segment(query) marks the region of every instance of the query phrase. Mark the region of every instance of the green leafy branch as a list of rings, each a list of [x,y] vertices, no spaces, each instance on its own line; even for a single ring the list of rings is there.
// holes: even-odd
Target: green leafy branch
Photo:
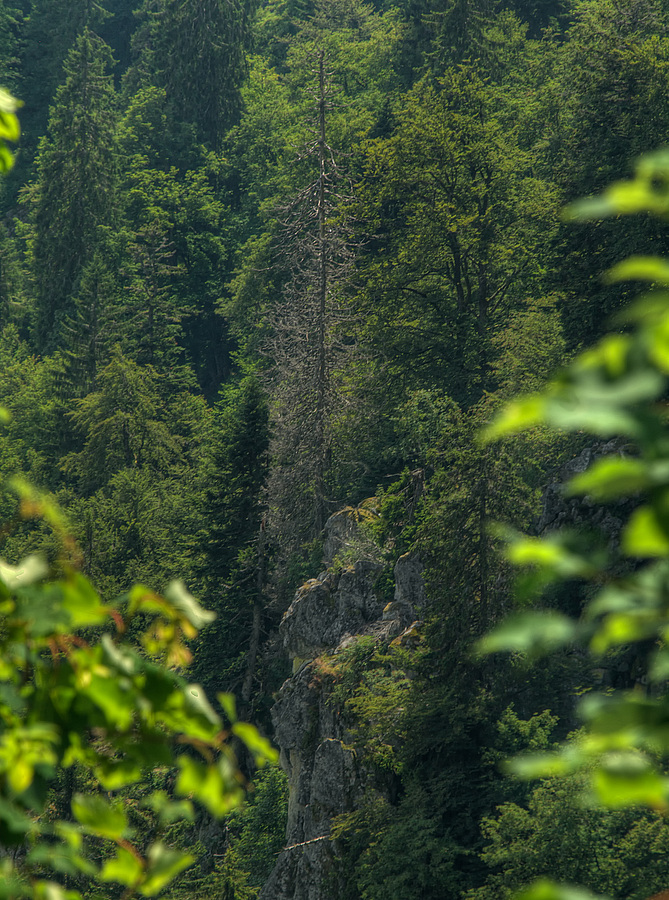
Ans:
[[[487,442],[543,424],[562,431],[587,432],[603,438],[622,437],[627,443],[620,454],[603,458],[568,483],[566,491],[571,496],[587,496],[599,503],[630,499],[634,506],[621,535],[621,552],[631,563],[622,576],[604,553],[597,557],[580,547],[572,534],[554,534],[541,539],[507,534],[509,559],[522,570],[518,580],[520,599],[536,597],[547,585],[577,578],[598,588],[577,621],[555,610],[537,609],[518,613],[480,641],[479,653],[507,651],[535,657],[575,643],[587,646],[594,657],[644,640],[651,646],[647,690],[585,695],[578,708],[586,727],[581,735],[555,752],[518,757],[509,768],[522,778],[539,778],[581,771],[588,775],[592,799],[606,807],[646,806],[663,813],[669,812],[669,780],[660,763],[669,748],[669,645],[669,438],[667,397],[669,386],[669,263],[654,257],[634,257],[616,266],[607,276],[609,281],[641,280],[651,288],[618,318],[617,328],[555,377],[543,391],[511,402],[483,434]],[[602,196],[581,201],[567,210],[567,219],[582,220],[642,212],[669,217],[669,152],[664,150],[639,160],[634,179],[613,184]],[[523,900],[585,900],[590,894],[542,881],[521,894]]]
[[[187,644],[214,615],[203,609],[180,582],[173,582],[162,596],[139,585],[113,603],[105,602],[84,575],[61,562],[58,576],[40,557],[30,556],[15,567],[0,561],[0,843],[6,847],[29,847],[27,854],[0,863],[0,898],[78,898],[78,892],[65,889],[44,873],[119,883],[125,890],[123,898],[156,896],[176,874],[194,862],[192,855],[170,847],[157,838],[146,847],[138,843],[121,796],[124,789],[144,781],[147,771],[175,771],[173,792],[153,790],[141,802],[157,819],[158,831],[176,820],[192,820],[196,801],[217,817],[228,813],[243,798],[245,785],[229,742],[233,735],[247,747],[259,765],[276,759],[275,751],[253,726],[237,721],[233,696],[219,694],[220,714],[211,706],[199,685],[189,684],[177,670],[191,660]],[[46,816],[48,793],[61,770],[74,767],[95,787],[86,794],[74,793],[71,805],[72,819]],[[86,851],[86,838],[94,838],[112,846],[102,863],[92,861]],[[23,503],[33,515],[47,506],[32,489],[27,500],[25,485]],[[127,638],[134,618],[143,623],[138,643]],[[52,527],[63,528],[61,519],[51,516]]]

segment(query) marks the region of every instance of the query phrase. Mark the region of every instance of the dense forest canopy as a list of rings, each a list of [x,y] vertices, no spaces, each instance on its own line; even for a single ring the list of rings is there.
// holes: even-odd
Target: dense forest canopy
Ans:
[[[565,221],[563,206],[632,175],[636,158],[663,145],[669,132],[669,1],[657,0],[0,0],[0,85],[21,99],[21,142],[2,117],[16,112],[0,94],[0,132],[15,153],[15,164],[0,186],[0,404],[12,415],[0,433],[0,475],[31,483],[62,510],[78,548],[80,568],[106,604],[138,582],[163,591],[176,575],[218,617],[204,626],[180,663],[187,680],[236,697],[239,713],[272,739],[272,698],[291,671],[277,629],[298,587],[323,572],[323,525],[342,508],[359,526],[357,539],[331,566],[340,573],[364,556],[379,566],[378,597],[393,601],[392,568],[403,553],[421,559],[427,600],[415,639],[398,645],[360,641],[321,669],[373,788],[333,824],[342,872],[331,900],[504,899],[537,876],[549,875],[630,900],[669,887],[669,830],[656,811],[585,809],[579,801],[582,770],[528,785],[501,777],[498,762],[511,752],[548,749],[578,728],[574,697],[597,688],[635,688],[646,683],[648,648],[611,647],[602,662],[564,648],[550,658],[476,657],[472,645],[514,608],[513,578],[491,521],[533,533],[545,519],[546,487],[570,459],[600,452],[582,426],[570,435],[539,424],[496,445],[477,438],[510,397],[532,392],[610,330],[620,335],[630,326],[620,318],[635,292],[630,278],[604,279],[604,273],[624,257],[667,253],[669,234],[660,216]],[[196,849],[197,862],[167,896],[257,898],[284,843],[287,783],[278,768],[259,773],[251,801],[217,832],[206,815],[168,835],[172,845]],[[58,568],[62,539],[47,520],[24,519],[20,499],[3,491],[0,556],[12,564],[35,552]],[[594,503],[564,513],[594,555],[609,546],[619,575],[631,566]],[[556,613],[578,616],[591,596],[591,587],[577,577],[550,586],[542,602]],[[71,766],[52,802],[86,789],[85,772]],[[66,885],[92,899],[96,890],[80,870]],[[253,752],[238,751],[246,776],[256,776]]]

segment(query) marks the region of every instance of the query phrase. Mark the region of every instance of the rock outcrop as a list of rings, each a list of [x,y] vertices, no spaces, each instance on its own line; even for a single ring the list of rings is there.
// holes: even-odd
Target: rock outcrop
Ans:
[[[396,591],[393,601],[384,605],[375,587],[383,566],[365,558],[338,572],[330,570],[300,587],[279,628],[284,648],[293,661],[293,676],[283,684],[272,713],[275,730],[274,738],[281,750],[281,765],[288,775],[290,789],[286,844],[260,896],[261,900],[332,900],[342,893],[337,847],[330,834],[332,821],[336,816],[356,809],[362,798],[368,776],[361,765],[338,707],[330,701],[331,685],[322,675],[322,654],[336,654],[366,634],[386,642],[401,637],[415,626],[425,597],[419,561],[406,554],[395,566]],[[356,527],[339,514],[326,524],[326,562],[331,564],[342,544],[351,538]]]

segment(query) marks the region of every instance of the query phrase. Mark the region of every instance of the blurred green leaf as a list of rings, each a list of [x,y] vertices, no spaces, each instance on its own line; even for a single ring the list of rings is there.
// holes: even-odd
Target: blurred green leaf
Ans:
[[[657,632],[658,616],[651,610],[635,609],[625,613],[621,612],[610,614],[603,620],[593,637],[590,644],[593,654],[602,655],[607,652],[610,648],[633,642],[650,638]]]
[[[187,800],[177,801],[173,801],[165,791],[154,791],[143,801],[143,805],[151,809],[158,817],[161,825],[167,825],[180,820],[190,821],[194,821],[194,812],[192,804]]]
[[[268,762],[276,762],[278,759],[278,753],[269,741],[261,735],[255,727],[248,723],[239,722],[232,725],[232,732],[241,739],[251,753],[253,754],[256,764],[261,766]]]
[[[32,865],[53,870],[57,872],[75,877],[81,873],[94,877],[98,873],[95,865],[89,860],[85,858],[74,848],[65,844],[41,843],[30,849],[26,860]]]
[[[546,399],[540,395],[530,395],[530,396],[513,401],[504,406],[502,410],[489,426],[482,431],[482,441],[491,442],[507,435],[514,434],[543,423],[545,419],[545,411]]]
[[[224,815],[241,802],[243,795],[241,785],[233,777],[229,762],[222,756],[216,764],[204,764],[188,756],[183,755],[178,758],[179,772],[176,787],[177,793],[183,796],[190,796],[202,803],[213,815],[220,816]]]
[[[552,535],[546,538],[519,537],[506,548],[506,556],[513,565],[521,567],[532,566],[549,569],[553,573],[564,578],[589,578],[596,574],[597,568],[593,560],[574,553],[565,545],[561,537]]]
[[[0,580],[12,591],[25,586],[31,585],[46,578],[49,572],[49,568],[47,563],[40,555],[30,555],[23,560],[16,566],[12,566],[5,562],[0,560]]]
[[[72,890],[66,890],[56,883],[48,881],[35,881],[32,886],[32,897],[36,900],[82,900],[82,896],[78,891]]]
[[[188,705],[190,711],[200,715],[213,725],[220,729],[222,723],[220,718],[209,702],[201,686],[196,684],[189,684],[184,690]]]
[[[62,582],[63,596],[62,607],[69,614],[72,629],[104,624],[109,619],[109,613],[106,607],[102,602],[100,597],[87,578],[80,573],[74,571],[67,579]]]
[[[642,506],[633,512],[623,532],[622,541],[622,549],[628,555],[642,558],[663,557],[669,553],[669,537],[663,525],[658,519],[656,511],[651,506]]]
[[[659,810],[667,808],[667,794],[669,790],[669,780],[654,770],[647,758],[637,753],[630,752],[624,753],[607,754],[592,774],[592,786],[599,803],[610,808],[616,808],[634,806],[645,806]]]
[[[614,266],[606,275],[606,280],[610,283],[629,280],[642,280],[663,285],[669,285],[669,262],[660,257],[648,256],[634,256]]]
[[[105,861],[99,877],[103,882],[116,882],[127,887],[133,887],[141,882],[144,872],[144,866],[141,860],[127,849],[121,847],[116,851],[116,856]]]
[[[198,630],[214,621],[216,617],[215,613],[204,609],[188,591],[182,580],[175,580],[168,587],[164,593],[166,599],[187,618],[191,625]]]
[[[231,723],[235,723],[237,719],[236,702],[234,694],[230,693],[223,693],[221,692],[217,694],[217,699],[224,711],[228,719]]]
[[[581,888],[564,885],[559,885],[547,879],[542,879],[537,881],[528,888],[524,889],[515,895],[515,900],[606,900],[608,899],[600,895],[594,895],[588,891]]]
[[[139,891],[144,896],[155,896],[177,875],[195,861],[193,856],[167,847],[161,843],[155,843],[149,848],[147,873]]]
[[[594,499],[600,501],[610,500],[636,492],[648,486],[651,480],[647,464],[639,459],[621,458],[616,456],[602,459],[597,461],[585,472],[573,478],[569,483],[567,490],[567,495],[582,494],[588,494]]]
[[[562,614],[554,611],[544,610],[516,614],[509,618],[478,642],[477,651],[481,654],[489,654],[497,652],[522,652],[535,658],[548,653],[573,641],[578,632],[576,623]]]
[[[72,811],[75,818],[87,833],[117,841],[121,840],[125,836],[128,829],[127,817],[123,805],[119,802],[108,803],[102,796],[95,794],[89,795],[75,794],[72,800]]]

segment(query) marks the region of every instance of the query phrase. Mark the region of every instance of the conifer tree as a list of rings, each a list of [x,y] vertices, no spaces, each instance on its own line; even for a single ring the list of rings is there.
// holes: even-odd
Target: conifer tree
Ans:
[[[669,99],[666,74],[669,64],[668,9],[656,0],[578,0],[574,4],[574,21],[559,52],[559,65],[555,76],[561,96],[560,112],[547,136],[556,150],[553,170],[567,200],[597,192],[612,180],[623,176],[638,155],[663,143],[669,127]],[[564,226],[560,235],[558,278],[561,290],[567,289],[569,302],[563,307],[569,346],[589,345],[600,333],[609,316],[630,299],[629,286],[604,284],[600,276],[621,257],[629,253],[667,252],[666,226],[647,216],[623,230],[615,221],[598,223],[597,228]]]
[[[115,141],[116,118],[113,82],[108,72],[113,60],[108,46],[87,27],[77,40],[65,63],[65,81],[58,90],[51,112],[48,133],[40,142],[36,183],[27,194],[31,206],[32,232],[30,244],[30,261],[36,296],[34,339],[39,350],[52,350],[63,344],[63,322],[73,311],[72,298],[86,263],[92,258],[103,226],[113,224],[115,213],[117,176]]]
[[[2,47],[2,57],[0,61],[0,84],[7,89],[16,90],[17,70],[18,32],[21,21],[21,10],[16,8],[11,0],[0,0],[0,47]]]
[[[95,30],[108,16],[103,5],[95,0],[32,0],[29,16],[26,21],[23,51],[21,55],[22,91],[26,104],[22,117],[22,122],[28,154],[32,155],[47,125],[50,104],[54,101],[55,92],[62,79],[63,65],[77,38],[87,27]]]
[[[245,53],[249,42],[249,15],[248,0],[192,0],[188,4],[178,0],[145,0],[141,10],[143,22],[136,33],[133,42],[138,59],[130,79],[131,84],[138,84],[145,78],[166,90],[172,119],[190,123],[195,126],[197,138],[216,148],[240,109],[240,91],[246,69]]]
[[[217,405],[210,459],[205,466],[205,482],[202,499],[201,576],[207,603],[218,612],[218,619],[203,632],[195,662],[196,678],[213,689],[234,689],[247,708],[251,700],[257,657],[265,614],[264,590],[267,571],[265,556],[265,518],[260,499],[268,467],[269,415],[266,397],[257,379],[247,376],[238,387],[228,389]]]

